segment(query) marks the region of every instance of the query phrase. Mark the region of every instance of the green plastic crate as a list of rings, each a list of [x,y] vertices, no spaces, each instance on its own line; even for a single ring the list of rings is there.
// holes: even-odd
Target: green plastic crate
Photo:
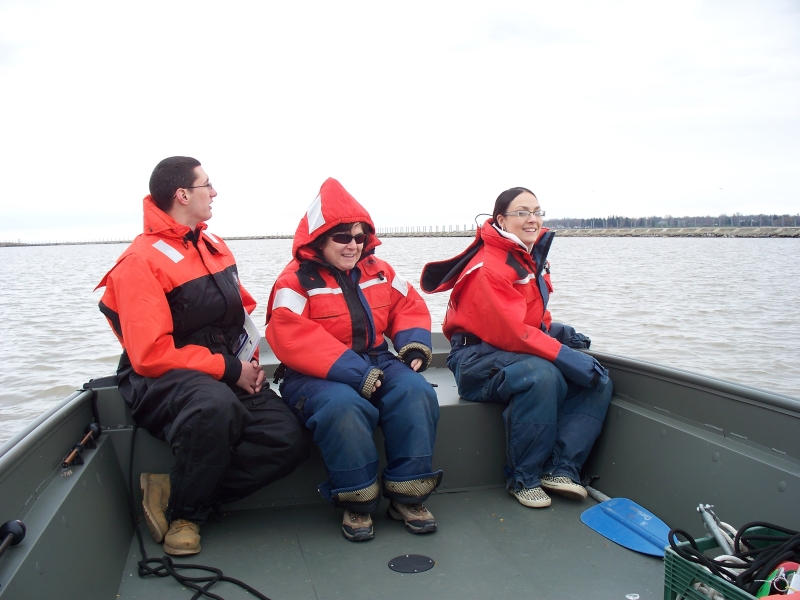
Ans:
[[[700,593],[691,586],[698,580],[723,595],[726,600],[757,600],[755,597],[726,581],[714,575],[698,564],[686,560],[676,554],[669,546],[665,552],[664,562],[665,568],[664,593],[664,600],[674,600],[680,595],[687,600],[709,600],[708,596]],[[711,550],[720,549],[713,536],[708,536],[695,540],[699,550],[704,553]],[[754,528],[750,532],[762,534],[773,534],[778,533],[771,529],[763,528]],[[681,542],[679,546],[690,546],[689,542]]]

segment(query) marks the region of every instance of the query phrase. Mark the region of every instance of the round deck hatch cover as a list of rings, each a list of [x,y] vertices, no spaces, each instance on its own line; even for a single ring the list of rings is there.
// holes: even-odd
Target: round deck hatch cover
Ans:
[[[424,572],[432,568],[435,563],[431,558],[422,555],[408,554],[396,557],[390,560],[388,565],[391,570],[401,573],[415,573]]]

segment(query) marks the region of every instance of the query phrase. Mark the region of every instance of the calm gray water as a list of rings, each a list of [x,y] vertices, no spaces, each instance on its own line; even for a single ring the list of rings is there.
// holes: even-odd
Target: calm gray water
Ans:
[[[593,339],[593,349],[628,356],[734,381],[800,398],[800,262],[800,239],[615,238],[556,238],[550,257],[554,287],[550,307],[555,320],[570,324]],[[119,245],[0,248],[0,443],[90,378],[115,372],[120,346],[96,306],[102,291],[91,291],[126,246]],[[272,284],[290,256],[291,240],[231,241],[243,283],[260,303],[255,314],[256,323],[264,323],[265,305]],[[468,238],[386,239],[377,253],[417,286],[423,263],[450,257],[468,245]],[[425,296],[433,316],[434,329],[440,329],[448,295]]]

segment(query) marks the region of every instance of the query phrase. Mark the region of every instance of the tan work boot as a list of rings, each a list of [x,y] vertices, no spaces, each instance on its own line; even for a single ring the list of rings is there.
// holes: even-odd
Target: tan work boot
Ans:
[[[163,549],[168,554],[178,556],[196,554],[201,550],[199,530],[199,525],[184,519],[176,519],[170,525],[169,530],[164,538]]]
[[[158,474],[140,473],[140,485],[143,495],[143,505],[145,520],[155,543],[161,543],[169,530],[169,525],[165,516],[170,494],[170,478],[168,474]]]

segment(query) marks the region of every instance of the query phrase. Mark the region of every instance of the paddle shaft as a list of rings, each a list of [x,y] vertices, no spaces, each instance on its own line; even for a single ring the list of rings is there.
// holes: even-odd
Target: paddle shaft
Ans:
[[[585,488],[587,492],[592,498],[601,503],[610,500],[610,497],[587,485]]]

